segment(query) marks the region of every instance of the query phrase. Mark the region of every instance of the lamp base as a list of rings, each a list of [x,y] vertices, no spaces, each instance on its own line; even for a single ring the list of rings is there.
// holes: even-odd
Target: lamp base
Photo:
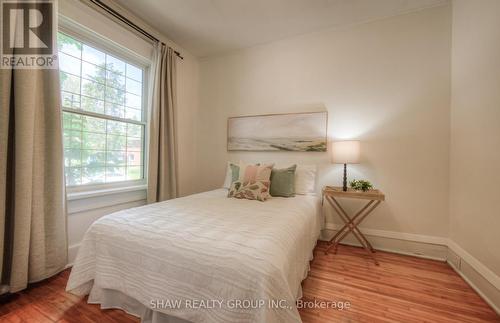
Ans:
[[[343,181],[343,191],[346,192],[347,190],[347,164],[344,164],[344,168]]]

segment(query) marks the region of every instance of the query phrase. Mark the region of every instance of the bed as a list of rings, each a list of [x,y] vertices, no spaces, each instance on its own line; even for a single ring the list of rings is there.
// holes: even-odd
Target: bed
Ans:
[[[67,291],[77,295],[89,295],[88,302],[101,304],[101,308],[120,308],[141,318],[145,322],[301,322],[295,301],[302,296],[301,282],[307,275],[313,249],[319,236],[322,222],[319,210],[319,198],[311,195],[298,195],[292,198],[273,198],[265,202],[227,198],[227,190],[220,189],[126,210],[105,216],[94,223],[86,233],[82,242],[67,285]]]

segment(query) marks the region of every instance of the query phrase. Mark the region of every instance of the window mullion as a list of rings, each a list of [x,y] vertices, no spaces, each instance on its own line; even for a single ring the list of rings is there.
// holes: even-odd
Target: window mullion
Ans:
[[[123,102],[122,101],[123,107],[124,117],[128,116],[127,115],[126,103],[127,83],[127,65],[125,65],[125,72],[123,76],[124,78],[124,86],[123,91],[124,95]],[[128,124],[126,125],[125,150],[125,178],[128,179]]]
[[[80,159],[80,185],[83,185],[83,162],[82,158],[83,138],[83,118],[80,120],[82,120],[80,130],[80,149],[79,153]],[[79,106],[81,110],[82,106],[82,89],[83,83],[82,85],[83,73],[83,66],[82,62],[83,54],[83,45],[80,51],[80,85],[79,89],[80,101]],[[73,107],[73,104],[70,106]]]
[[[107,168],[108,162],[107,158],[108,156],[108,133],[107,129],[108,125],[108,120],[106,120],[105,123],[106,130],[105,133],[105,139],[104,164],[104,180],[107,184],[107,172],[108,166]]]
[[[104,161],[105,159],[104,168],[104,180],[107,184],[108,166],[108,123],[109,119],[105,121],[105,156]],[[104,96],[103,101],[104,99],[104,113],[108,112],[107,111],[107,64],[108,56],[109,55],[105,54],[104,73]]]
[[[88,111],[75,109],[66,107],[61,108],[64,112],[68,112],[86,116],[94,117],[108,120],[117,121],[125,123],[130,123],[138,125],[146,125],[146,122],[127,119],[102,114]]]

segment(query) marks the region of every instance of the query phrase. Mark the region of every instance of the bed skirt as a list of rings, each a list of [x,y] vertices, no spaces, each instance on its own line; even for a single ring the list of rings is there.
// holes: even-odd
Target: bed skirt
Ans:
[[[100,288],[94,285],[89,295],[88,303],[93,304],[100,304],[101,309],[120,309],[131,315],[140,318],[142,323],[189,323],[189,321],[166,314],[161,312],[155,311],[145,306],[141,303],[119,291]]]

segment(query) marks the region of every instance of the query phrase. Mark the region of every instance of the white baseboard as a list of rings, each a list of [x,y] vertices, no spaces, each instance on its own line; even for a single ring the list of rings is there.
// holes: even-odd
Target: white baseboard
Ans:
[[[499,305],[495,303],[490,295],[486,295],[486,293],[478,287],[476,283],[474,283],[473,279],[469,278],[470,277],[463,272],[462,272],[460,268],[456,266],[456,264],[448,260],[448,264],[475,290],[481,297],[486,302],[491,306],[496,313],[500,315],[500,309]]]
[[[493,272],[477,259],[470,254],[453,241],[447,238],[406,233],[362,228],[362,232],[369,237],[375,249],[436,260],[445,261],[494,309],[500,315],[500,277]],[[336,232],[339,229],[338,225],[331,223],[326,223],[324,231]],[[346,244],[359,246],[360,244],[356,240],[351,237],[342,242]],[[328,240],[328,239],[331,234],[323,234],[323,239]]]
[[[448,245],[449,249],[459,256],[462,260],[466,262],[473,268],[491,284],[499,290],[500,290],[500,277],[493,272],[477,259],[470,254],[453,241],[448,239]]]
[[[361,228],[362,232],[367,236],[374,247],[379,250],[414,256],[424,258],[442,261],[447,261],[447,238],[414,234],[399,232]],[[351,236],[351,237],[348,236],[342,243],[351,245],[360,246],[359,242]],[[325,226],[325,230],[332,232],[336,232],[340,227],[333,223],[327,223]],[[325,241],[331,237],[324,237]]]
[[[432,236],[399,232],[382,230],[363,228],[362,230],[364,234],[369,235],[401,240],[404,240],[416,242],[421,242],[425,243],[443,245],[447,245],[449,239],[448,238]],[[339,225],[332,223],[326,223],[325,229],[337,231],[340,227]]]

